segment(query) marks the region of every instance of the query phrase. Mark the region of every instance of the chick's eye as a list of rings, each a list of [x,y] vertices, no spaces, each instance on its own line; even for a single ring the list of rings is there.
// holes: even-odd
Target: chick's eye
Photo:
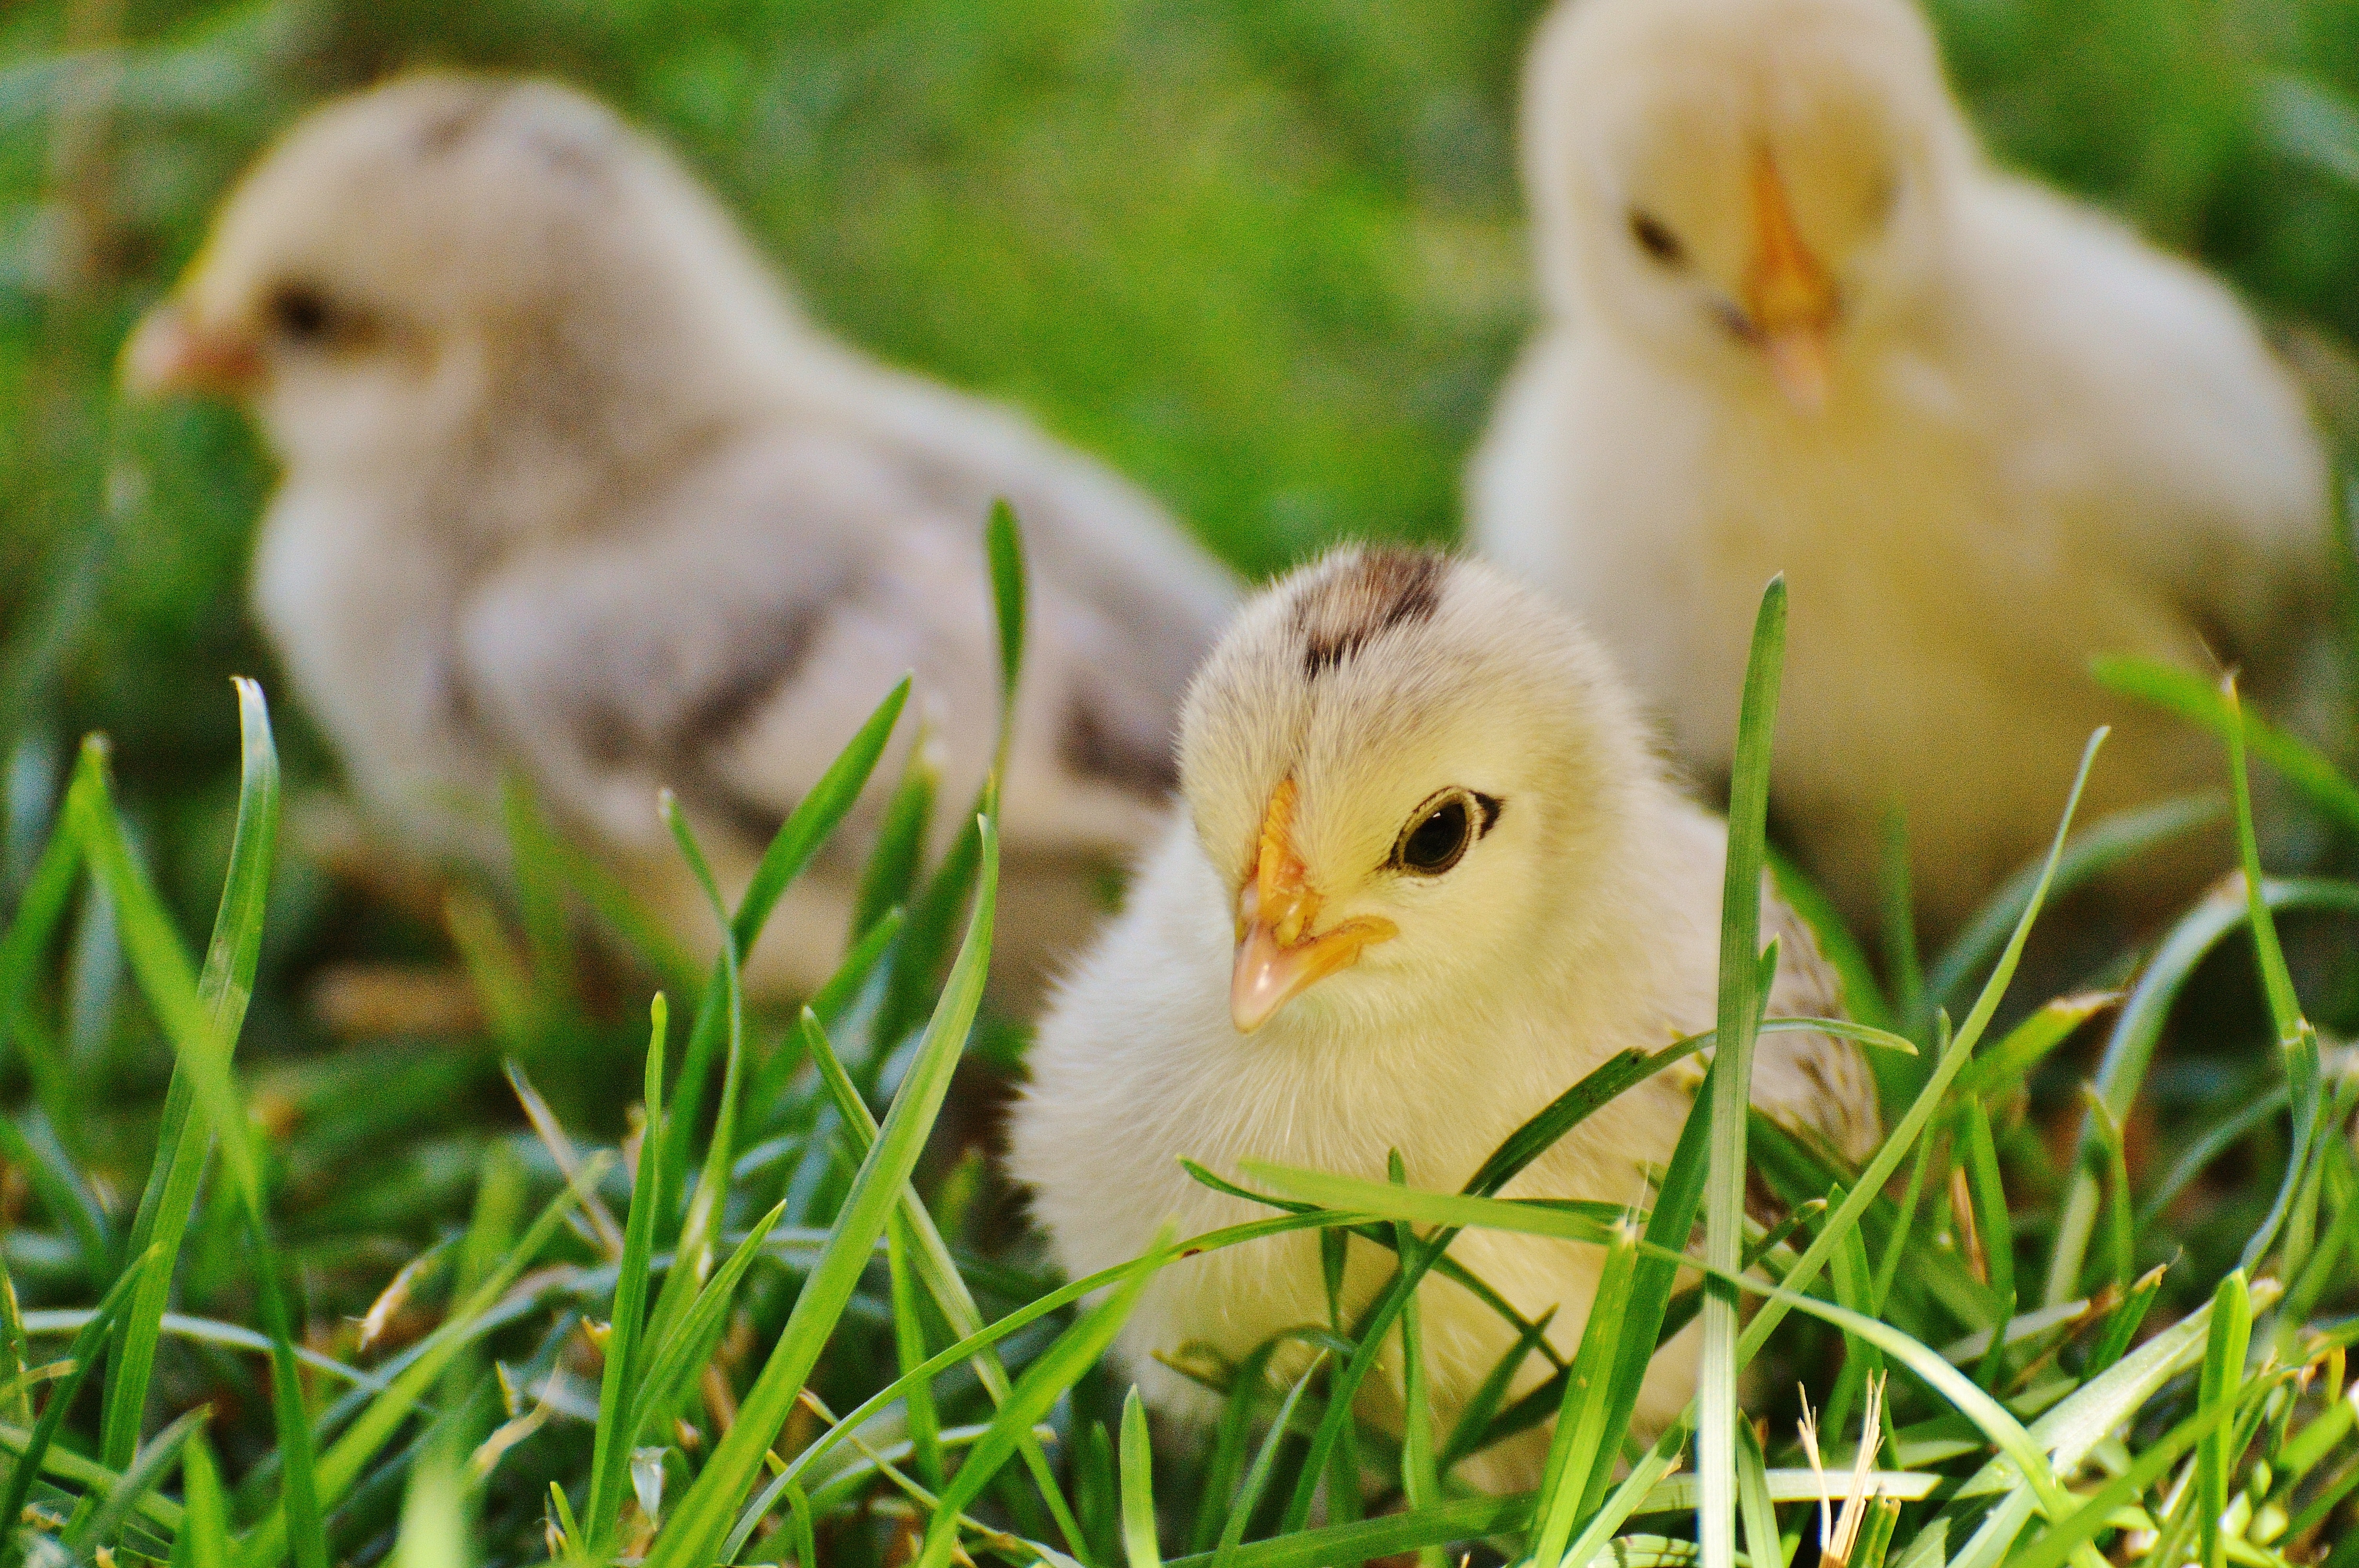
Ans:
[[[1635,209],[1629,215],[1629,228],[1634,240],[1646,254],[1657,263],[1667,267],[1678,267],[1684,264],[1686,257],[1685,248],[1669,228],[1653,215]]]
[[[1482,826],[1474,800],[1462,792],[1451,791],[1424,807],[1405,827],[1395,850],[1394,862],[1400,870],[1425,876],[1439,876],[1455,866],[1474,840]]]
[[[276,291],[270,297],[268,308],[271,323],[277,331],[288,340],[300,343],[315,343],[327,336],[333,322],[333,311],[318,289],[301,285],[289,285]]]

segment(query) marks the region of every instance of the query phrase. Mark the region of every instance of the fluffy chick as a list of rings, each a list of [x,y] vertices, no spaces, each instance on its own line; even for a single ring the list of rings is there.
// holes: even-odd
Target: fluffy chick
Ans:
[[[285,469],[259,541],[254,600],[300,698],[327,729],[360,793],[419,847],[493,852],[491,797],[502,768],[518,768],[575,830],[615,858],[683,935],[710,952],[713,925],[657,821],[658,786],[678,790],[725,878],[741,885],[767,837],[903,670],[914,670],[941,767],[940,835],[965,813],[989,762],[995,720],[995,643],[980,542],[987,505],[1005,496],[1024,520],[1033,570],[1030,643],[1005,805],[1010,902],[1067,914],[1006,924],[1070,940],[1100,862],[1152,832],[1169,783],[1169,729],[1186,678],[1234,601],[1234,587],[1144,495],[1003,411],[863,360],[813,329],[713,201],[665,151],[592,101],[556,84],[434,75],[405,79],[334,103],[295,126],[235,189],[176,296],[149,315],[125,351],[134,389],[210,388],[246,400]],[[849,849],[817,867],[777,914],[748,979],[799,989],[829,972],[842,941],[858,861]]]
[[[1396,1149],[1414,1185],[1457,1189],[1513,1130],[1609,1055],[1712,1026],[1725,827],[1669,783],[1629,697],[1599,648],[1563,614],[1487,567],[1418,552],[1345,549],[1286,579],[1243,611],[1190,687],[1181,729],[1182,808],[1135,884],[1128,908],[1060,987],[1031,1054],[1032,1080],[1013,1117],[1010,1161],[1067,1271],[1079,1276],[1138,1255],[1169,1217],[1190,1236],[1269,1212],[1198,1185],[1179,1165],[1184,1156],[1228,1175],[1249,1157],[1379,1178]],[[1151,1358],[1201,1343],[1234,1358],[1285,1328],[1326,1320],[1318,1241],[1305,1233],[1207,1254],[1167,1269],[1147,1289],[1120,1343],[1149,1399],[1184,1412],[1203,1411],[1201,1390]],[[1625,1201],[1642,1196],[1645,1166],[1669,1162],[1693,1089],[1660,1074],[1599,1110],[1525,1172],[1508,1194]],[[1764,1035],[1754,1086],[1756,1104],[1856,1159],[1878,1138],[1875,1089],[1854,1046],[1813,1033]],[[1570,1354],[1596,1287],[1595,1249],[1469,1230],[1452,1253],[1531,1318],[1558,1308],[1549,1337]],[[1502,1320],[1457,1284],[1429,1280],[1420,1296],[1437,1416],[1446,1428],[1513,1340]],[[1805,925],[1764,888],[1765,929],[1781,944],[1772,1014],[1825,1016],[1840,1000]],[[1467,1462],[1467,1478],[1495,1489],[1531,1486],[1547,1439],[1537,1433]],[[1691,1346],[1658,1357],[1638,1414],[1659,1425],[1691,1391]],[[1389,1256],[1352,1241],[1346,1291],[1363,1306],[1389,1273]],[[1397,1421],[1397,1367],[1372,1414]]]
[[[2095,813],[2218,782],[2216,750],[2170,719],[2107,696],[2085,674],[2093,654],[2143,654],[2197,667],[2240,663],[2263,698],[2291,702],[2327,593],[2321,457],[2298,395],[2231,295],[2107,219],[1989,167],[1944,82],[1933,38],[1909,0],[1578,0],[1546,19],[1527,64],[1522,147],[1546,314],[1473,469],[1470,503],[1481,548],[1572,607],[1615,653],[1700,773],[1725,774],[1754,597],[1773,570],[1788,574],[1793,609],[1774,788],[1778,816],[1854,919],[1874,911],[1882,828],[1894,804],[1905,809],[1924,925],[1950,930],[2050,834],[2082,745],[2099,722],[2116,727],[2087,795]],[[2116,888],[2132,905],[2179,893],[2219,860],[2143,857],[2146,885]]]

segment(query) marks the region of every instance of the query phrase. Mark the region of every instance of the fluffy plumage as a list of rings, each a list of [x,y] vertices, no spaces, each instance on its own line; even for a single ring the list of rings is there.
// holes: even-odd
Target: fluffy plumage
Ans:
[[[1011,1162],[1067,1271],[1078,1276],[1138,1254],[1168,1217],[1186,1236],[1267,1214],[1190,1181],[1183,1156],[1228,1175],[1251,1157],[1381,1178],[1396,1148],[1412,1184],[1456,1189],[1516,1126],[1609,1055],[1712,1026],[1725,828],[1669,783],[1630,699],[1599,648],[1560,612],[1485,567],[1421,554],[1348,549],[1292,575],[1245,609],[1191,686],[1182,723],[1182,807],[1135,884],[1128,909],[1060,988],[1030,1056],[1033,1078],[1013,1119]],[[1158,1275],[1125,1331],[1121,1347],[1151,1400],[1187,1411],[1201,1395],[1151,1358],[1200,1341],[1234,1357],[1284,1327],[1326,1320],[1317,1240],[1301,1234],[1197,1257]],[[1645,1165],[1668,1162],[1692,1091],[1661,1074],[1600,1110],[1522,1174],[1508,1194],[1630,1201],[1643,1196]],[[1754,1081],[1757,1104],[1856,1158],[1877,1138],[1875,1091],[1854,1047],[1816,1033],[1764,1036]],[[1595,1249],[1470,1230],[1452,1253],[1532,1317],[1558,1306],[1550,1338],[1571,1351],[1595,1287]],[[1501,1320],[1457,1285],[1429,1281],[1420,1297],[1440,1421],[1448,1422],[1512,1341]],[[1803,923],[1765,890],[1765,928],[1781,942],[1772,1014],[1825,1016],[1840,1002]],[[1531,1485],[1545,1434],[1468,1462],[1468,1477],[1496,1487]],[[1675,1349],[1659,1359],[1639,1413],[1659,1423],[1688,1397],[1692,1361]],[[1389,1271],[1389,1257],[1353,1240],[1346,1280],[1363,1305]]]
[[[1909,0],[1576,0],[1547,18],[1527,65],[1522,149],[1547,319],[1506,394],[1473,473],[1470,502],[1481,548],[1571,606],[1614,650],[1699,772],[1725,773],[1752,604],[1774,570],[1788,573],[1794,608],[1773,790],[1778,816],[1854,919],[1873,911],[1881,828],[1892,803],[1906,808],[1924,923],[1949,929],[2050,834],[2081,747],[2099,722],[2117,727],[2089,789],[2092,813],[2218,782],[2217,750],[2169,719],[2107,697],[2084,673],[2093,654],[2144,654],[2194,666],[2241,665],[2262,693],[2288,703],[2326,593],[2321,458],[2297,395],[2230,294],[2104,217],[1989,167],[1943,81],[1933,38]],[[2143,857],[2132,899],[2180,892],[2220,860]]]
[[[686,936],[710,950],[712,926],[656,818],[658,786],[678,790],[729,879],[743,880],[763,841],[902,671],[912,669],[942,767],[939,834],[967,809],[989,760],[995,713],[995,644],[979,542],[988,503],[1006,496],[1025,522],[1035,579],[1026,683],[1005,803],[1010,901],[1041,917],[1007,925],[1068,941],[1082,928],[1091,867],[1150,832],[1169,784],[1169,730],[1185,679],[1233,601],[1234,585],[1141,493],[1005,412],[860,359],[809,324],[715,204],[664,151],[586,98],[552,83],[436,76],[407,79],[333,104],[295,127],[235,190],[177,296],[150,317],[125,352],[134,386],[210,385],[249,400],[286,471],[263,528],[254,599],[302,700],[328,728],[360,793],[419,846],[487,852],[498,770],[519,767],[571,826],[625,866]],[[848,851],[820,866],[779,912],[751,975],[797,987],[828,972],[843,935],[857,858]]]

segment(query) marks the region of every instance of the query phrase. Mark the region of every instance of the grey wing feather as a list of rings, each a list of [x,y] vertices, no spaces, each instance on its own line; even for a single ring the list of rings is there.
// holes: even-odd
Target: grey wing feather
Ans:
[[[509,763],[521,767],[556,808],[623,843],[657,841],[656,791],[664,787],[758,841],[793,803],[794,790],[749,790],[730,760],[735,746],[785,692],[810,679],[840,606],[873,574],[877,542],[833,516],[823,472],[799,474],[792,456],[717,466],[691,478],[637,522],[589,539],[576,537],[515,557],[488,576],[461,614],[460,665],[469,707]],[[888,653],[874,681],[879,696],[907,664],[890,665]]]

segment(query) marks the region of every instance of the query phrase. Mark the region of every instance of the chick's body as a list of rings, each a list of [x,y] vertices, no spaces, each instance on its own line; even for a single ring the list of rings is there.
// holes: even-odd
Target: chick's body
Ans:
[[[1595,0],[1558,12],[1544,27],[1527,74],[1525,150],[1549,319],[1509,385],[1472,476],[1471,504],[1481,547],[1573,607],[1614,651],[1699,771],[1725,773],[1752,597],[1770,571],[1788,572],[1794,603],[1774,784],[1778,815],[1854,918],[1872,912],[1886,812],[1905,810],[1926,924],[1951,929],[2049,835],[2088,732],[2116,726],[2088,796],[2097,812],[2215,783],[2215,751],[2172,719],[2109,696],[2086,673],[2093,654],[2146,654],[2200,670],[2240,663],[2266,697],[2298,705],[2327,588],[2321,460],[2297,395],[2227,291],[2104,219],[1984,166],[1941,81],[1930,38],[1906,0]],[[2144,856],[2133,901],[2178,892],[2212,865]]]
[[[1010,500],[1026,525],[1034,579],[1027,659],[1005,809],[1011,901],[1046,914],[1028,928],[1072,934],[1098,864],[1151,834],[1169,780],[1169,726],[1186,676],[1234,597],[1231,584],[1144,495],[1006,413],[862,360],[806,323],[712,201],[664,154],[587,99],[546,83],[431,77],[406,80],[332,106],[292,132],[233,198],[179,297],[155,316],[128,353],[134,381],[223,383],[252,400],[286,470],[259,544],[255,600],[302,699],[323,720],[361,794],[423,849],[492,853],[499,773],[517,769],[571,827],[620,865],[687,939],[709,948],[713,927],[655,816],[656,790],[676,789],[729,881],[742,884],[767,837],[906,669],[940,765],[936,843],[961,821],[989,763],[997,697],[996,645],[980,536],[992,501]],[[797,887],[756,957],[756,980],[805,988],[828,972],[842,940],[858,862],[844,849]]]
[[[1184,1157],[1234,1179],[1246,1158],[1382,1178],[1396,1149],[1413,1185],[1455,1190],[1521,1122],[1617,1051],[1655,1048],[1712,1025],[1725,830],[1662,776],[1629,705],[1593,647],[1560,617],[1481,567],[1348,552],[1295,576],[1245,611],[1191,688],[1181,758],[1187,807],[1143,868],[1127,911],[1063,984],[1030,1055],[1033,1078],[1012,1127],[1012,1162],[1066,1271],[1079,1276],[1139,1254],[1168,1218],[1183,1238],[1270,1213],[1199,1184],[1180,1167]],[[1201,1390],[1151,1359],[1200,1342],[1233,1360],[1283,1329],[1328,1321],[1318,1240],[1307,1232],[1196,1256],[1157,1275],[1122,1336],[1130,1368],[1158,1404],[1201,1412]],[[1355,962],[1308,986],[1245,1033],[1232,982],[1254,945],[1238,941],[1239,900],[1255,897],[1256,800],[1279,799],[1319,912],[1300,934],[1307,949],[1357,921],[1383,923]],[[1601,1108],[1523,1173],[1508,1194],[1641,1202],[1647,1165],[1667,1162],[1690,1104],[1692,1079],[1663,1073]],[[1816,1033],[1774,1033],[1761,1041],[1756,1102],[1856,1158],[1876,1135],[1874,1091],[1853,1048]],[[1549,1339],[1570,1354],[1596,1285],[1596,1249],[1477,1230],[1462,1235],[1451,1254],[1531,1319],[1556,1308]],[[1437,1419],[1445,1429],[1514,1340],[1509,1325],[1462,1286],[1430,1277],[1419,1296]],[[1771,1014],[1828,1015],[1839,999],[1804,926],[1765,896],[1765,929],[1782,945]],[[1488,816],[1441,873],[1416,873],[1414,823],[1439,793],[1463,787]],[[1536,1433],[1466,1462],[1467,1477],[1495,1489],[1532,1485],[1546,1434]],[[1638,1417],[1658,1426],[1692,1388],[1692,1348],[1682,1342],[1658,1359]],[[1364,1307],[1391,1270],[1390,1255],[1351,1242],[1346,1313]],[[1386,596],[1423,573],[1432,605],[1385,624]],[[1321,637],[1354,622],[1383,628],[1321,666]],[[1397,1355],[1373,1413],[1398,1422]],[[1537,1362],[1518,1376],[1516,1392],[1541,1380]]]

